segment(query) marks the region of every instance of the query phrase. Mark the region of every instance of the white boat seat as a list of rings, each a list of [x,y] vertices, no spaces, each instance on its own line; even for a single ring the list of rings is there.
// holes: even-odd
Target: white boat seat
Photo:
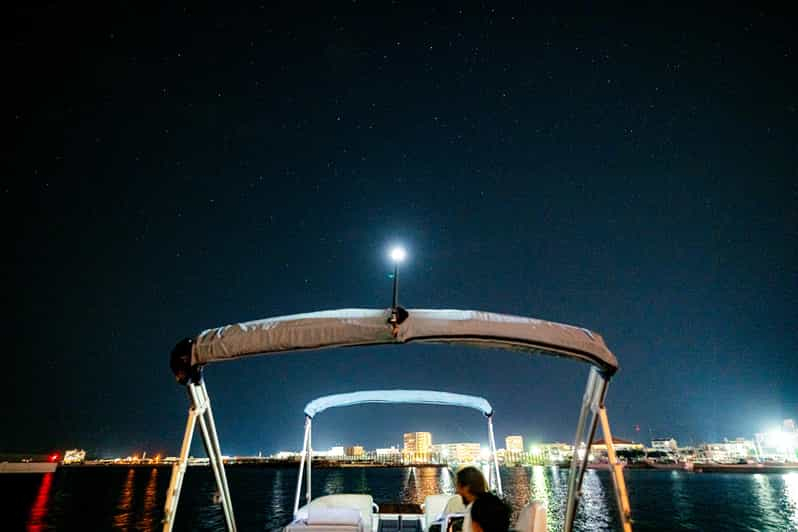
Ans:
[[[285,528],[286,532],[337,532],[372,532],[374,504],[372,496],[365,494],[336,494],[318,497],[299,510],[295,521]],[[342,524],[332,523],[323,523],[319,520],[344,519],[344,515],[350,515],[354,511],[359,517],[359,522],[356,526],[351,523]],[[348,512],[334,512],[329,514],[324,510],[344,510]]]
[[[442,513],[448,514],[452,514],[454,513],[461,514],[466,512],[466,506],[463,501],[462,497],[459,495],[452,495],[448,500]]]
[[[449,513],[460,513],[465,512],[465,507],[462,502],[462,498],[458,495],[442,494],[436,494],[434,495],[428,495],[422,505],[424,512],[424,530],[429,530],[430,525],[437,520],[444,514]]]
[[[364,532],[363,524],[358,514],[357,522],[345,522],[342,518],[339,523],[332,523],[316,522],[312,524],[306,520],[296,520],[284,528],[284,532]],[[345,511],[350,511],[357,513],[354,509],[341,509]],[[326,511],[331,511],[336,512],[340,509],[327,509]],[[322,521],[330,520],[332,519],[322,519]]]
[[[311,526],[320,525],[346,525],[358,527],[362,524],[362,518],[358,509],[354,508],[318,507],[310,507],[308,511],[307,525]]]
[[[547,514],[546,503],[539,501],[533,501],[525,506],[521,511],[515,527],[516,532],[547,532]]]

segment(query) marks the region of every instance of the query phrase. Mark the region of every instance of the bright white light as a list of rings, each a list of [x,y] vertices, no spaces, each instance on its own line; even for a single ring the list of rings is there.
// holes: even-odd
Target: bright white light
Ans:
[[[398,263],[404,261],[406,257],[406,252],[404,248],[399,246],[395,246],[397,247],[392,248],[390,252],[390,256],[393,261]]]
[[[779,430],[774,430],[766,434],[766,444],[770,447],[774,447],[780,450],[788,448],[791,440],[790,435]]]

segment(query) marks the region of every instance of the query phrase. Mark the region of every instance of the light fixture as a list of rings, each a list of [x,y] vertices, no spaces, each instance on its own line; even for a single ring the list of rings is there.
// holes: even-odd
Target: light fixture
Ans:
[[[399,263],[404,261],[406,257],[406,251],[403,247],[399,246],[394,246],[390,251],[390,259],[396,263]]]

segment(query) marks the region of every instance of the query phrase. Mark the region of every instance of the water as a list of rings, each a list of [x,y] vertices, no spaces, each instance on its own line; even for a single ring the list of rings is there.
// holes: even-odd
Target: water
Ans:
[[[170,472],[168,468],[102,469],[78,468],[42,475],[0,475],[0,529],[5,530],[95,530],[118,529],[142,530],[157,529],[160,523]],[[680,472],[631,470],[626,473],[636,530],[777,531],[798,531],[798,473],[758,475],[738,474],[697,474]],[[453,491],[452,478],[443,470],[428,468],[372,469],[318,469],[313,472],[314,494],[349,492],[369,492],[377,502],[422,502],[427,494]],[[231,467],[228,473],[239,530],[272,530],[285,524],[290,519],[297,473],[295,469],[274,469],[251,467]],[[508,468],[501,471],[506,495],[516,509],[531,498],[544,499],[549,503],[549,530],[560,530],[564,510],[563,505],[567,488],[567,471],[538,466],[529,468]],[[189,468],[174,527],[178,530],[224,530],[221,508],[211,502],[216,491],[213,477],[208,469]],[[584,531],[616,530],[617,524],[611,480],[607,472],[587,471],[584,484],[584,494],[576,529]]]

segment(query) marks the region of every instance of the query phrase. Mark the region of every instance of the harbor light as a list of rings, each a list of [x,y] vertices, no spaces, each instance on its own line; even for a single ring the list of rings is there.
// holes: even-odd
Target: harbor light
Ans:
[[[390,251],[390,257],[392,261],[396,263],[400,263],[404,261],[406,257],[406,251],[403,247],[399,246],[394,246]]]
[[[769,447],[777,449],[780,453],[787,453],[791,450],[793,437],[788,433],[783,432],[779,429],[775,429],[765,434],[765,444]]]

